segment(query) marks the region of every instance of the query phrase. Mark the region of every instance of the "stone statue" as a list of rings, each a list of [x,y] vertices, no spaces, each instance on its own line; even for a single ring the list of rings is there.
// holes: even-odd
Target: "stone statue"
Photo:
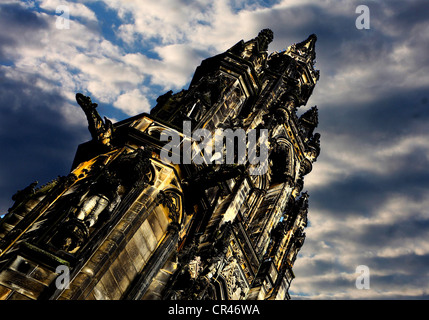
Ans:
[[[103,212],[110,204],[119,202],[119,198],[121,197],[120,186],[120,180],[115,175],[109,171],[106,171],[91,187],[89,192],[76,215],[77,219],[84,221],[88,227],[92,227],[96,223],[101,212]]]
[[[104,116],[104,122],[96,110],[98,105],[96,103],[92,103],[91,98],[80,93],[76,93],[76,99],[78,103],[85,113],[88,121],[88,128],[90,132],[93,139],[110,148],[111,148],[111,142],[113,131],[113,126],[111,121]]]
[[[151,163],[150,159],[151,150],[139,148],[133,152],[127,154],[123,154],[108,167],[104,171],[90,187],[87,193],[78,205],[76,213],[62,224],[60,231],[53,239],[53,244],[58,248],[73,254],[86,243],[90,239],[91,229],[99,220],[101,216],[108,218],[119,204],[126,193],[136,186],[143,186],[149,182],[148,174],[150,173],[150,167]]]
[[[124,154],[105,171],[91,187],[90,190],[76,215],[77,219],[84,221],[88,227],[92,227],[97,221],[100,214],[107,208],[112,211],[120,201],[125,192],[138,184],[144,184],[148,182],[147,174],[150,172],[150,168],[149,151],[140,148],[129,154]]]

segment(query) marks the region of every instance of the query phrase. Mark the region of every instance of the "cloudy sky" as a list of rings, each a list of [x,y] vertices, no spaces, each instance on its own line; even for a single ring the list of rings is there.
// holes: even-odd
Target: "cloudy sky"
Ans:
[[[195,69],[203,59],[222,52],[241,40],[253,39],[262,28],[271,28],[275,35],[268,51],[281,50],[315,32],[318,36],[316,68],[321,70],[321,78],[307,106],[301,108],[300,113],[315,105],[319,108],[319,131],[322,136],[322,152],[311,173],[306,177],[304,189],[310,193],[309,223],[306,241],[294,268],[296,276],[291,288],[292,298],[300,299],[429,299],[429,293],[429,56],[429,2],[425,0],[360,1],[350,0],[194,0],[116,0],[94,1],[30,0],[24,1],[0,0],[0,212],[4,214],[12,204],[11,195],[35,180],[43,184],[56,177],[68,173],[78,144],[90,139],[85,117],[73,98],[77,91],[86,94],[99,104],[99,113],[115,121],[150,110],[158,96],[171,89],[175,92],[187,87]],[[358,289],[356,269],[360,264],[369,267],[370,289]],[[363,4],[369,8],[370,29],[358,29],[356,7]]]

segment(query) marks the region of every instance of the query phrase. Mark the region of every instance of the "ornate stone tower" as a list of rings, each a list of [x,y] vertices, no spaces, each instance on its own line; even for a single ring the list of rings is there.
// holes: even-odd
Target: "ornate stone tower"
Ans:
[[[268,55],[267,48],[273,37],[271,30],[265,29],[255,38],[247,42],[241,41],[222,54],[207,59],[197,68],[189,88],[174,94],[170,91],[159,97],[150,114],[141,114],[114,124],[100,117],[91,98],[76,94],[77,101],[87,116],[92,140],[78,147],[70,174],[38,188],[36,182],[14,195],[15,202],[0,224],[0,299],[289,299],[288,290],[293,277],[292,267],[305,238],[304,229],[307,223],[308,193],[302,192],[304,176],[309,173],[320,152],[319,134],[313,132],[318,123],[317,108],[313,107],[298,118],[296,110],[307,103],[320,74],[314,68],[316,35],[312,35],[305,41],[291,46],[286,50]],[[221,148],[210,153],[209,145],[220,141]]]

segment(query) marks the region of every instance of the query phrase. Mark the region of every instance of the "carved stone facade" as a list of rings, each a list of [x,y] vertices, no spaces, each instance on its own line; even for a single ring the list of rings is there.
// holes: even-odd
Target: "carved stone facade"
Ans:
[[[13,196],[15,203],[0,223],[0,298],[5,299],[229,299],[289,299],[288,289],[294,277],[292,267],[305,238],[304,229],[307,225],[308,195],[303,189],[303,179],[310,171],[320,152],[320,134],[313,132],[318,123],[317,108],[313,107],[298,118],[296,111],[307,102],[319,77],[318,71],[314,69],[316,35],[281,52],[266,53],[274,34],[266,28],[254,40],[239,42],[226,52],[204,60],[197,69],[188,89],[174,94],[170,91],[159,97],[150,114],[141,114],[114,124],[100,116],[90,98],[77,93],[76,98],[87,117],[92,140],[78,146],[71,173],[36,189],[37,181]],[[192,130],[204,129],[215,137],[217,129],[242,129],[245,134],[264,129],[269,136],[254,146],[245,140],[247,160],[237,163],[207,162],[197,163],[194,158],[188,164],[183,159],[187,144],[194,150],[199,146],[194,136],[182,130],[184,121],[190,123]],[[161,155],[166,143],[161,135],[167,132],[176,134],[180,139],[178,163],[166,161]],[[250,155],[256,155],[264,146],[268,148],[267,169],[255,174],[255,164],[249,161]],[[57,280],[63,276],[60,266],[65,266],[69,272],[69,285],[62,288]]]

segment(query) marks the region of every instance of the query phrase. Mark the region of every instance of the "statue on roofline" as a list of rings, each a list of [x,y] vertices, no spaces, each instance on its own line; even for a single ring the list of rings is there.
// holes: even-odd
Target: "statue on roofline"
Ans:
[[[94,140],[110,148],[112,147],[110,143],[112,138],[113,130],[113,126],[111,121],[104,116],[104,121],[96,110],[98,105],[92,102],[90,96],[85,96],[81,93],[77,93],[76,98],[77,102],[84,111],[88,121],[88,128],[90,132],[93,139]]]

